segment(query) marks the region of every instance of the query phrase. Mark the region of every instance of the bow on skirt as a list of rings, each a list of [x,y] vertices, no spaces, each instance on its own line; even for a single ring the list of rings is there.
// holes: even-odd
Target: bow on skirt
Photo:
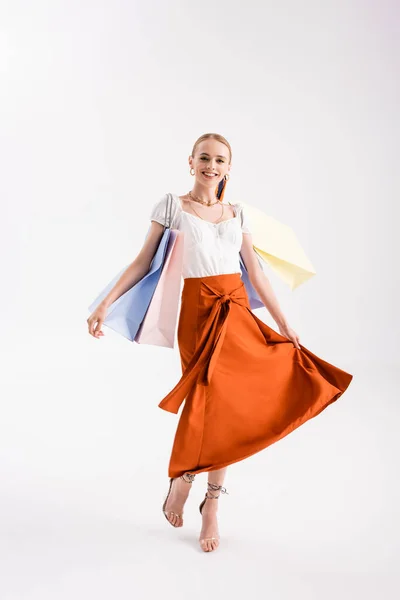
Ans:
[[[212,306],[202,330],[200,340],[194,353],[181,378],[176,385],[159,404],[160,408],[170,412],[177,413],[181,404],[189,392],[194,383],[201,385],[209,385],[224,341],[232,302],[236,303],[246,309],[251,310],[244,284],[240,278],[240,284],[234,289],[228,293],[223,293],[214,286],[207,282],[207,278],[189,278],[185,280],[185,286],[197,279],[202,280],[202,300],[211,300]],[[211,276],[211,278],[222,276]]]

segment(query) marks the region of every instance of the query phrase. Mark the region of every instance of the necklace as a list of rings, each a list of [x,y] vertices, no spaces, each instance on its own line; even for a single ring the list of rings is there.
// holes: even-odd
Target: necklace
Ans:
[[[218,220],[212,223],[216,223],[220,222],[222,217],[224,213],[224,205],[225,204],[221,203],[222,211],[220,216]],[[207,221],[207,220],[200,216],[194,208],[192,205],[192,207],[197,216],[203,220]]]
[[[216,223],[220,222],[224,214],[224,205],[221,201],[217,199],[215,202],[211,203],[210,204],[200,198],[194,196],[190,190],[187,194],[192,201],[200,203],[200,204],[208,206],[212,206],[220,202],[222,210],[220,217],[216,221],[211,223]],[[199,215],[195,209],[193,205],[192,208],[197,216],[203,220],[210,222]]]
[[[193,195],[191,190],[190,192],[189,190],[188,195],[193,201],[194,201],[207,206],[211,206],[219,202],[219,201],[217,198],[215,202],[209,203],[196,196]]]

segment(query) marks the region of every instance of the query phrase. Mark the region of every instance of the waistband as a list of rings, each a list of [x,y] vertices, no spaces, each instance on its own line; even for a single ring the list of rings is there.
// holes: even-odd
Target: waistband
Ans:
[[[195,286],[202,282],[208,283],[211,285],[220,283],[221,284],[227,284],[231,283],[234,284],[240,282],[241,278],[241,273],[237,272],[233,273],[221,274],[205,276],[197,277],[188,277],[184,278],[183,282],[185,287],[190,287]]]

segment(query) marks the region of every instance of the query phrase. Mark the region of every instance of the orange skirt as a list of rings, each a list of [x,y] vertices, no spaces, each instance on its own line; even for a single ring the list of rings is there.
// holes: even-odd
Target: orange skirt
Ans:
[[[186,472],[197,473],[219,469],[253,455],[287,435],[308,420],[314,417],[342,395],[349,385],[353,376],[318,357],[302,345],[298,350],[291,341],[271,328],[252,313],[244,284],[239,273],[234,273],[184,279],[177,335],[183,375],[176,385],[159,404],[160,408],[176,414],[181,404],[185,402],[177,427],[169,464],[168,477],[177,477]]]

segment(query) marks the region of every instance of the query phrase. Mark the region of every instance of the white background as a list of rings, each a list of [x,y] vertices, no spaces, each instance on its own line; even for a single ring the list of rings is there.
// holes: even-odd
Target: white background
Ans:
[[[2,258],[0,471],[1,487],[2,600],[29,599],[195,597],[216,594],[234,598],[250,594],[255,598],[396,598],[400,589],[394,563],[399,552],[398,419],[399,320],[398,233],[399,44],[397,3],[354,0],[258,2],[170,2],[2,0],[0,14],[1,129],[0,133],[1,251]],[[206,476],[198,476],[185,507],[185,527],[175,531],[162,516],[161,506],[168,488],[167,468],[177,417],[156,406],[180,377],[179,351],[132,344],[105,327],[105,337],[98,341],[87,334],[88,305],[115,274],[134,259],[145,238],[152,204],[168,191],[184,194],[192,187],[188,158],[195,140],[206,131],[223,134],[233,147],[233,162],[225,199],[250,203],[293,228],[318,274],[293,292],[271,271],[267,271],[283,310],[302,343],[318,355],[355,375],[347,392],[326,411],[265,451],[229,467],[225,485],[230,493],[219,500],[221,548],[208,555],[197,544],[201,521],[197,506],[205,492]],[[255,314],[276,328],[265,308]]]

